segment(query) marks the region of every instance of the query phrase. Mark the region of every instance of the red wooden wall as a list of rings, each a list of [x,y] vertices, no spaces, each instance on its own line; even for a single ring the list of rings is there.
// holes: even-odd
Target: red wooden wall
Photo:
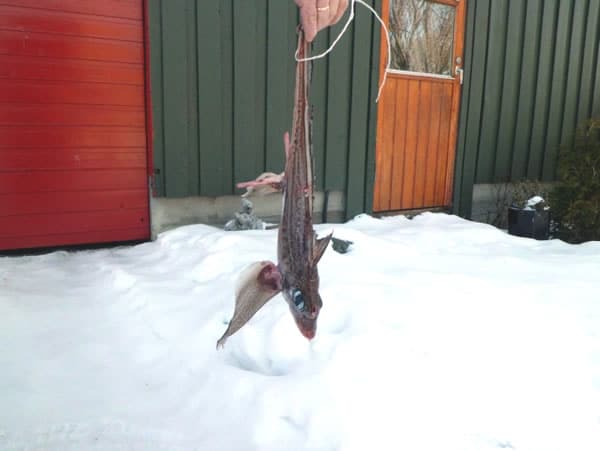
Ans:
[[[1,0],[0,5],[0,250],[87,243],[149,239],[148,164],[146,117],[144,26],[143,0]]]

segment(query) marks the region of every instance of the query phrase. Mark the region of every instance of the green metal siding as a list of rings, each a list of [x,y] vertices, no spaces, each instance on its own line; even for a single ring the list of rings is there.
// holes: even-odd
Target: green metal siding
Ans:
[[[154,161],[157,195],[170,197],[227,195],[235,193],[234,183],[251,179],[266,171],[278,172],[283,170],[284,162],[282,135],[291,125],[295,62],[293,58],[296,42],[297,8],[292,0],[149,0],[152,95],[154,122]],[[313,66],[312,99],[314,106],[314,146],[316,185],[317,190],[347,190],[347,216],[370,209],[374,169],[376,95],[378,78],[379,28],[366,10],[357,5],[356,22],[329,57],[315,62]],[[340,31],[342,23],[320,34],[314,44],[314,53],[324,50]],[[380,11],[382,0],[370,0],[370,4]]]
[[[251,179],[261,172],[283,170],[282,133],[290,127],[292,103],[297,10],[292,0],[149,0],[154,122],[154,159],[157,194],[166,197],[227,195],[235,193],[235,182]],[[600,0],[470,0],[467,5],[467,23],[465,49],[465,81],[462,95],[455,172],[454,211],[465,217],[470,216],[473,185],[526,178],[553,179],[558,147],[572,139],[576,123],[600,111]],[[314,63],[312,90],[314,106],[314,145],[316,188],[320,190],[340,190],[346,192],[346,217],[371,209],[375,171],[376,94],[378,78],[380,33],[379,24],[358,4],[356,21],[330,57]],[[342,23],[321,33],[314,44],[313,53],[322,52],[340,31]],[[381,11],[381,0],[370,0],[370,4]]]
[[[600,63],[598,42],[600,38],[600,0],[529,0],[525,1],[493,0],[472,0],[468,2],[465,54],[465,82],[462,96],[455,180],[454,207],[456,212],[466,217],[470,216],[473,185],[477,183],[492,183],[525,178],[552,180],[555,174],[557,153],[560,146],[571,142],[577,122],[600,113]]]

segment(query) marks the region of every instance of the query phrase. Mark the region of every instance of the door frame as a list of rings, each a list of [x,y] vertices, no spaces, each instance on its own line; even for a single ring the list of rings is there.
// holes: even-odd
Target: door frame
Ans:
[[[149,199],[155,196],[154,169],[154,145],[153,110],[151,76],[151,63],[150,32],[149,0],[142,0],[143,16],[144,51],[145,93],[145,106],[146,128],[146,145],[148,185]],[[148,224],[151,231],[151,208],[149,202],[148,206],[149,210],[148,215],[149,219]]]

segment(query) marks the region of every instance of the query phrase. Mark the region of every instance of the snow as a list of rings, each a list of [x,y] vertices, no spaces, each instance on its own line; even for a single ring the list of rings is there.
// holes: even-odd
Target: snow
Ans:
[[[527,200],[526,206],[529,207],[534,207],[540,203],[542,203],[546,201],[540,196],[535,196]]]
[[[540,196],[535,196],[529,199],[528,199],[524,208],[526,210],[536,210],[541,208],[539,207],[543,207],[544,210],[548,210],[549,208],[546,204],[545,206],[546,201]]]
[[[349,253],[342,255],[328,249],[320,264],[322,309],[316,338],[311,343],[300,335],[281,296],[274,298],[218,352],[214,347],[233,311],[233,292],[236,275],[251,261],[276,258],[276,230],[227,232],[199,224],[163,233],[157,241],[132,247],[0,258],[0,450],[337,450],[481,451],[506,449],[524,451],[599,451],[600,441],[600,241],[574,246],[556,240],[544,242],[510,236],[492,227],[448,215],[428,213],[410,220],[402,217],[378,219],[362,215],[345,224],[317,226],[321,235],[334,227],[335,236],[354,242]]]

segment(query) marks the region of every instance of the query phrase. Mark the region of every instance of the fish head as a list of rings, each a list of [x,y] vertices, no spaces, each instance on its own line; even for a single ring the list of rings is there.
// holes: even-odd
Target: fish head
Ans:
[[[322,306],[322,301],[318,291],[318,276],[316,276],[316,285],[314,277],[308,283],[293,285],[283,291],[284,297],[289,306],[292,315],[301,334],[309,340],[315,337],[316,332],[318,315]]]

